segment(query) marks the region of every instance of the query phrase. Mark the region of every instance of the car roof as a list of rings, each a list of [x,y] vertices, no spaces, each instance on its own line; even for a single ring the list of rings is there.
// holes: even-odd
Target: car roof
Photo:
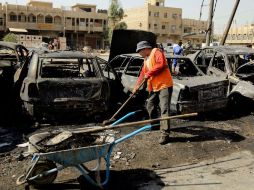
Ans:
[[[5,46],[12,49],[16,49],[17,46],[24,46],[22,45],[17,43],[11,42],[0,41],[0,46]]]
[[[64,51],[56,51],[50,52],[52,51],[46,51],[38,53],[39,55],[39,57],[44,58],[64,58],[68,59],[77,58],[94,58],[96,57],[91,54],[87,54],[83,52],[79,51],[66,51],[62,50]]]
[[[221,52],[225,54],[239,54],[254,53],[254,49],[246,47],[236,46],[215,46],[211,47],[204,48],[206,49],[214,49],[219,52]]]

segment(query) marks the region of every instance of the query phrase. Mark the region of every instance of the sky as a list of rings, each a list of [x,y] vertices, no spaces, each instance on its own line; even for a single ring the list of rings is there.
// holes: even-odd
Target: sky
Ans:
[[[232,11],[233,7],[235,3],[235,0],[217,0],[217,4],[214,17],[215,33],[221,34],[226,26]],[[182,8],[183,12],[183,18],[199,19],[200,16],[201,4],[203,0],[165,0],[165,6],[169,7],[173,7]],[[254,23],[254,0],[241,0],[236,13],[232,26],[239,26]],[[97,9],[108,9],[111,0],[45,0],[53,2],[54,7],[67,6],[71,6],[76,3],[87,4],[92,4],[97,5]],[[139,7],[144,5],[145,0],[119,0],[123,9],[126,9],[135,7]],[[208,10],[209,0],[204,0],[204,5],[202,12],[201,20],[207,20],[208,16]],[[7,2],[11,4],[26,4],[27,0],[0,0],[1,4]]]

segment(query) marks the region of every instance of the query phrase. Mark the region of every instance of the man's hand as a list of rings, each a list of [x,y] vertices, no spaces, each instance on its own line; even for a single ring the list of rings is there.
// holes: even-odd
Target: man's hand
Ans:
[[[147,81],[150,77],[147,75],[145,75],[143,80]]]
[[[134,95],[137,91],[138,90],[139,90],[142,85],[150,78],[149,76],[145,75],[144,78],[143,78],[141,83],[135,86],[132,92]]]

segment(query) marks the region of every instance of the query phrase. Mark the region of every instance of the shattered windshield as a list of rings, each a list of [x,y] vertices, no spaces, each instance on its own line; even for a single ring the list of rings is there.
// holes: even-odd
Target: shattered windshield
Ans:
[[[174,61],[177,61],[177,67],[178,67],[175,73],[173,74],[181,77],[190,77],[204,75],[202,71],[197,68],[192,62],[190,59],[177,59]],[[168,63],[170,67],[171,68],[175,58],[167,58],[168,62]]]

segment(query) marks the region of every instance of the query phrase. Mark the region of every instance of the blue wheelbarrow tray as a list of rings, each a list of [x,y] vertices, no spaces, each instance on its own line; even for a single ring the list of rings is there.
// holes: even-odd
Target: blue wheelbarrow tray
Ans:
[[[67,167],[74,167],[79,170],[80,173],[84,176],[87,181],[96,186],[102,187],[107,184],[109,179],[110,173],[110,157],[113,150],[114,146],[130,138],[143,131],[151,129],[151,125],[147,125],[118,139],[115,139],[114,135],[110,135],[106,137],[105,143],[102,144],[65,150],[42,153],[38,152],[33,154],[32,163],[25,175],[20,176],[17,180],[17,186],[26,182],[37,185],[44,185],[48,183],[52,183],[55,180],[56,176],[51,174],[57,174],[57,172]],[[99,181],[91,177],[90,177],[89,173],[93,171],[99,171],[101,163],[101,158],[105,159],[106,165],[106,169],[104,181]],[[59,166],[52,167],[45,171],[34,172],[37,163],[39,163],[39,160],[47,160],[58,164]],[[97,161],[97,165],[91,170],[90,170],[84,166],[84,163],[94,160]],[[121,118],[111,125],[116,125],[130,116],[135,114],[137,112],[130,112],[130,113]],[[44,178],[49,175],[53,176],[48,181],[43,179],[41,183],[39,178]]]

